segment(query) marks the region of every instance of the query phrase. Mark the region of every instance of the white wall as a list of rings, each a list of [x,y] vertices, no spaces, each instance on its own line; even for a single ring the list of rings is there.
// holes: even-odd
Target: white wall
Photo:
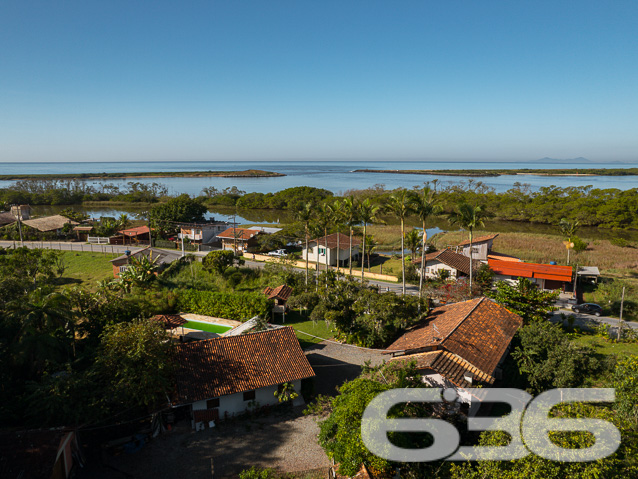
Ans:
[[[247,410],[251,401],[243,401],[243,392],[230,395],[221,396],[218,409],[220,420],[222,420],[227,416],[239,415]],[[277,385],[257,389],[255,396],[256,407],[270,406],[279,404],[277,397],[273,394],[279,389]],[[192,410],[203,410],[207,409],[207,400],[202,400],[192,404]],[[297,393],[301,394],[301,380],[292,381],[294,388]]]
[[[324,248],[324,246],[319,246],[315,243],[309,243],[309,251],[308,260],[314,262],[325,265],[326,259],[326,255],[319,255],[319,248]],[[337,266],[337,249],[336,248],[328,248],[328,264],[331,266]],[[345,246],[340,244],[339,260],[343,261],[349,260],[349,245],[347,242]],[[354,258],[359,252],[358,246],[353,246],[352,253]],[[306,250],[304,247],[301,258],[306,259]]]
[[[436,260],[432,260],[430,261],[426,261],[425,265],[426,271],[424,277],[427,278],[438,278],[438,270],[444,270],[449,271],[450,275],[450,278],[457,278],[457,270],[447,265]],[[420,264],[417,264],[417,273],[420,269]]]

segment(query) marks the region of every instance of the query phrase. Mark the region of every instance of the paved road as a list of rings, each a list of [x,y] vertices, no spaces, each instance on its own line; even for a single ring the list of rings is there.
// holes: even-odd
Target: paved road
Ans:
[[[574,324],[580,327],[593,328],[600,324],[607,324],[611,326],[613,330],[617,330],[619,322],[619,319],[605,316],[595,317],[597,316],[573,312],[571,309],[559,309],[552,318],[552,321],[558,322],[562,321],[561,313],[566,315],[575,317],[575,321]],[[623,321],[622,328],[630,328],[638,330],[638,323],[636,322]]]

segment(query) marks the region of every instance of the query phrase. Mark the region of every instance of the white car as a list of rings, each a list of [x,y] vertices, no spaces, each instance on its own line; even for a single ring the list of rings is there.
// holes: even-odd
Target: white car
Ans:
[[[268,252],[268,255],[272,256],[281,257],[285,257],[287,254],[285,250],[283,249],[279,249],[274,251]]]

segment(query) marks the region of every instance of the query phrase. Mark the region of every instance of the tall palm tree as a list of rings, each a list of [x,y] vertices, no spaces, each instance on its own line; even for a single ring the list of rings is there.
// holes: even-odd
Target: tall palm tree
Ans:
[[[367,235],[365,238],[365,249],[367,253],[368,259],[368,270],[370,273],[371,269],[371,262],[370,257],[375,248],[379,245],[378,244],[374,239],[372,235]]]
[[[419,285],[419,297],[422,297],[423,277],[425,265],[426,243],[427,239],[426,224],[429,219],[442,213],[442,208],[435,197],[435,191],[426,186],[421,190],[420,194],[413,194],[412,199],[412,207],[415,214],[421,221],[423,230],[422,241],[421,271]]]
[[[448,219],[450,224],[459,226],[469,232],[469,246],[470,258],[469,291],[470,299],[472,295],[473,262],[472,255],[473,243],[473,231],[475,228],[484,226],[484,220],[490,217],[489,213],[484,210],[481,206],[474,206],[464,202],[457,205],[457,207],[455,211],[449,215]]]
[[[367,229],[367,225],[379,221],[377,215],[380,211],[380,206],[372,204],[369,198],[367,198],[358,204],[358,218],[359,222],[363,223],[364,230],[363,231],[363,239],[365,240]],[[362,241],[361,268],[361,278],[364,279],[364,263],[363,259],[365,258],[365,241]]]
[[[570,263],[570,244],[580,224],[578,220],[572,221],[567,220],[566,218],[562,218],[559,223],[559,227],[562,235],[566,238],[567,254],[567,265],[571,264]]]
[[[391,195],[385,205],[384,209],[386,212],[399,219],[401,224],[401,248],[402,270],[402,294],[405,295],[405,261],[404,246],[405,224],[405,220],[412,212],[411,197],[407,190],[404,189]]]
[[[317,218],[319,225],[323,231],[324,235],[325,257],[325,271],[327,272],[329,269],[329,263],[328,261],[329,251],[327,242],[328,228],[330,226],[332,218],[332,213],[330,207],[327,203],[322,203],[319,208]],[[319,263],[319,258],[317,258],[317,263]]]
[[[314,216],[314,204],[311,202],[307,202],[297,211],[296,216],[298,221],[302,222],[304,226],[305,240],[306,257],[305,280],[305,284],[306,288],[308,287],[309,265],[309,251],[308,247],[309,237],[309,228],[310,222]]]
[[[344,205],[341,201],[337,200],[332,204],[327,206],[330,212],[331,220],[336,229],[337,233],[337,272],[339,271],[340,261],[340,232],[344,219],[345,213],[344,209]]]
[[[122,213],[119,217],[117,221],[118,225],[121,229],[126,229],[132,224],[128,215],[124,213]]]
[[[351,196],[343,200],[344,220],[345,225],[349,227],[349,274],[352,275],[352,249],[353,227],[359,223],[359,203],[354,197]]]

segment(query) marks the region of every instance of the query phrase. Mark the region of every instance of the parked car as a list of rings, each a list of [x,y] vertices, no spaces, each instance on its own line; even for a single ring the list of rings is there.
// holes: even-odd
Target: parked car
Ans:
[[[268,255],[272,256],[281,257],[285,257],[287,254],[285,250],[283,249],[279,249],[274,251],[268,252]]]
[[[578,305],[573,305],[572,308],[573,311],[579,313],[591,314],[597,316],[601,316],[602,312],[602,308],[600,305],[592,303],[585,303]]]

